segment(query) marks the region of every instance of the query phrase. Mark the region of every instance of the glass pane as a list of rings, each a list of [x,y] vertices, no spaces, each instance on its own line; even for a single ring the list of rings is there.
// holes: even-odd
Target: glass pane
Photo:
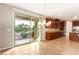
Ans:
[[[17,16],[15,19],[15,45],[17,45],[25,43],[29,43],[30,41],[30,19],[18,18]]]
[[[37,41],[39,37],[39,33],[38,22],[40,20],[36,19],[35,20],[31,20],[31,40],[33,41]]]

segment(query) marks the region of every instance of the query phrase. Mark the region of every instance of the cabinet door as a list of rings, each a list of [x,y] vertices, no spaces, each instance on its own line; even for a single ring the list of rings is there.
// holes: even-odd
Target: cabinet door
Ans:
[[[77,21],[73,21],[73,26],[79,26],[79,20],[75,20]]]

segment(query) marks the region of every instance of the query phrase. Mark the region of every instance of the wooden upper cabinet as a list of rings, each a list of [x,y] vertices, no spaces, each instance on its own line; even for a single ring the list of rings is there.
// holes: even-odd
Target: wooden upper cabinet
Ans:
[[[74,20],[76,21],[71,21],[73,22],[73,26],[79,26],[79,20]]]
[[[61,21],[60,24],[60,30],[63,31],[65,30],[66,25],[66,21]]]
[[[50,28],[57,28],[58,27],[56,22],[57,21],[53,20],[51,22]]]
[[[56,19],[46,18],[46,24],[50,22],[50,25],[48,26],[45,27],[47,28],[59,28],[60,23],[59,20],[60,19]]]

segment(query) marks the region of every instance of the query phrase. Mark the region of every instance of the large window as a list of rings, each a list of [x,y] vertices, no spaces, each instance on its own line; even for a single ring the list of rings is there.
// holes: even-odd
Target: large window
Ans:
[[[24,44],[25,43],[29,43],[33,41],[36,41],[38,38],[39,34],[39,30],[38,25],[39,19],[34,18],[30,17],[32,18],[29,17],[28,19],[26,15],[26,17],[21,16],[17,17],[19,16],[15,16],[15,45]]]

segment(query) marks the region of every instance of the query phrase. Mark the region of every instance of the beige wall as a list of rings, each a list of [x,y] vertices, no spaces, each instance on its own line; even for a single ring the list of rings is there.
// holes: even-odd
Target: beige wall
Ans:
[[[1,13],[2,15],[1,8],[1,4],[0,7],[0,49],[1,47],[2,42],[1,44],[2,41],[1,40],[2,38],[1,33],[2,35],[1,30],[1,16],[2,18]]]
[[[69,39],[69,33],[72,32],[72,22],[70,21],[66,21],[66,39]]]
[[[41,24],[42,22],[41,27],[41,39],[44,40],[45,40],[45,18],[43,16],[41,19]]]
[[[9,48],[14,46],[14,42],[12,41],[14,41],[13,34],[14,36],[13,29],[13,24],[11,23],[15,23],[11,21],[13,21],[13,13],[12,8],[9,7],[5,5],[1,4],[0,5],[0,15],[1,13],[0,18],[0,33],[1,33],[0,37],[1,35],[0,40],[0,51],[2,49]]]

